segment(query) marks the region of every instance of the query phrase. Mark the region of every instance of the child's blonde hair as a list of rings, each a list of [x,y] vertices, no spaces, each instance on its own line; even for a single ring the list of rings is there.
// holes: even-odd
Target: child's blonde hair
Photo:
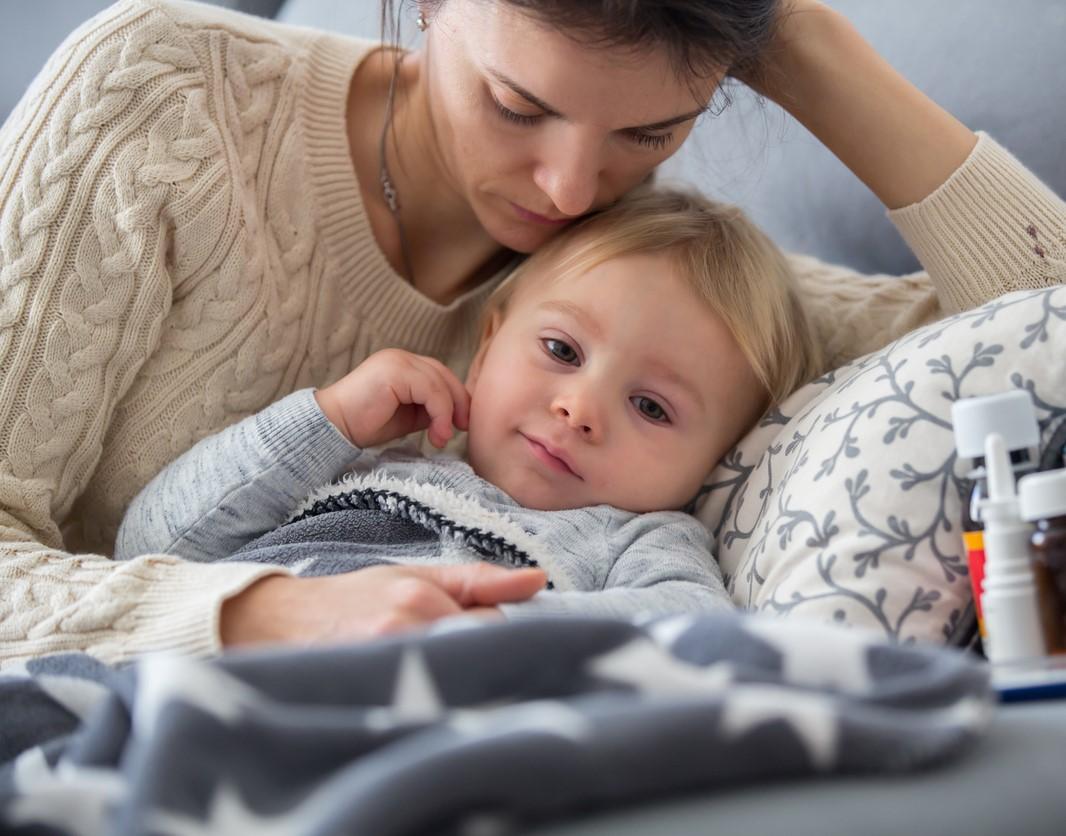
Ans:
[[[639,188],[614,205],[579,222],[535,252],[489,298],[485,315],[504,314],[509,299],[528,275],[548,269],[554,281],[585,272],[610,259],[635,254],[666,252],[672,257],[696,294],[724,321],[767,393],[766,408],[772,407],[821,371],[822,356],[799,295],[795,276],[782,252],[736,207],[712,201],[692,191],[652,185]]]

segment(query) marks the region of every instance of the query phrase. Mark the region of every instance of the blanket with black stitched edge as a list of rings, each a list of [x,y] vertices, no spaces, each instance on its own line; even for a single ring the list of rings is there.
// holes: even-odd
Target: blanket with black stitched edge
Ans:
[[[489,823],[494,833],[517,832],[529,822],[671,794],[793,777],[906,771],[931,767],[956,755],[987,726],[991,703],[986,667],[958,651],[888,644],[870,633],[732,614],[665,618],[646,623],[572,618],[485,625],[461,620],[444,621],[428,632],[347,647],[234,654],[212,661],[158,655],[116,670],[79,655],[48,657],[0,673],[0,824],[12,831],[82,834],[231,834],[235,833],[374,834],[468,833]]]

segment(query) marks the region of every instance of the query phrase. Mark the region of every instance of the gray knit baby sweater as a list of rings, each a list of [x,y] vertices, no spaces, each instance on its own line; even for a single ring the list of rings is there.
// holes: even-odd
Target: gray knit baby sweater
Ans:
[[[424,457],[410,450],[365,451],[352,446],[323,415],[310,389],[305,388],[196,445],[162,471],[138,494],[122,521],[114,557],[125,560],[143,554],[166,553],[197,561],[256,560],[281,564],[300,574],[326,574],[383,563],[410,564],[488,561],[510,566],[534,565],[546,570],[552,587],[528,601],[500,607],[510,619],[545,614],[580,614],[622,617],[676,613],[698,613],[731,607],[706,529],[689,515],[674,511],[635,514],[604,505],[561,511],[540,511],[522,507],[455,457]]]

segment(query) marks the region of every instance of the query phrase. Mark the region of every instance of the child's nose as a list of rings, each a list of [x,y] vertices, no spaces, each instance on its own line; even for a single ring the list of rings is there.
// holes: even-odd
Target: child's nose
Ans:
[[[595,440],[599,437],[602,426],[602,420],[595,406],[589,398],[572,396],[557,398],[552,407],[553,414],[560,419],[565,421],[570,428],[580,433],[587,440]]]

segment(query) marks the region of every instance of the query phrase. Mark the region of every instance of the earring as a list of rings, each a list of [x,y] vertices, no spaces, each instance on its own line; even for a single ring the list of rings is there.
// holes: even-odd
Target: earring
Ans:
[[[429,23],[423,11],[419,11],[416,21],[416,24],[419,30],[423,32],[427,30],[429,26]]]

